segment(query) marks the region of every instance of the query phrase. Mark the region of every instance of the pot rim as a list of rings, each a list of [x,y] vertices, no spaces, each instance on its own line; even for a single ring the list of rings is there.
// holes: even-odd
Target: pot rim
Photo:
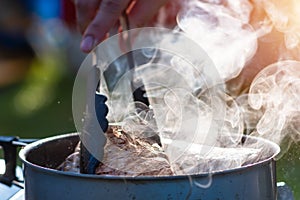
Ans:
[[[102,179],[121,180],[119,179],[125,180],[123,179],[130,180],[153,180],[153,179],[157,180],[168,179],[168,180],[173,179],[181,179],[189,177],[201,177],[206,178],[210,176],[222,175],[226,174],[235,173],[249,169],[253,169],[253,167],[261,167],[262,165],[266,165],[273,161],[275,162],[274,158],[280,153],[280,147],[275,143],[266,139],[258,137],[252,136],[245,136],[248,138],[252,138],[269,144],[274,150],[273,155],[267,158],[255,163],[245,165],[240,167],[223,170],[212,172],[197,174],[175,175],[170,176],[166,175],[156,176],[134,176],[112,175],[105,175],[85,174],[73,172],[67,172],[45,167],[29,162],[26,158],[27,154],[33,149],[37,148],[41,145],[48,142],[60,139],[65,139],[69,137],[79,136],[79,133],[75,132],[76,133],[70,133],[49,137],[42,139],[27,145],[19,151],[19,156],[23,164],[29,166],[34,169],[46,173],[50,173],[58,175],[70,176],[75,177],[81,178]]]

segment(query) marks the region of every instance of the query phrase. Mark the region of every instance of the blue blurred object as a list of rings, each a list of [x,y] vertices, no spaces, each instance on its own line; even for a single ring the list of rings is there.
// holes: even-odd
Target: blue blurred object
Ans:
[[[34,13],[38,15],[41,19],[45,19],[58,18],[61,16],[61,1],[59,0],[27,0],[27,4],[30,10]]]

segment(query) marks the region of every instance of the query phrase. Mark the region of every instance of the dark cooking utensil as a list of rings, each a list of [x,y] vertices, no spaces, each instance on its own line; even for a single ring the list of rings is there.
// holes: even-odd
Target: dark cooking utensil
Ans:
[[[124,39],[127,47],[128,52],[126,53],[127,61],[128,65],[130,70],[134,70],[135,66],[136,68],[136,63],[132,49],[131,42],[131,36],[128,31],[130,30],[130,25],[128,16],[125,11],[122,16],[120,21],[124,32],[125,30],[127,35]],[[149,105],[149,103],[148,99],[145,94],[146,92],[141,87],[135,88],[134,83],[132,78],[131,85],[134,101],[138,101],[143,103],[147,105]],[[143,83],[140,84],[143,85]]]
[[[129,20],[127,15],[125,11],[120,19],[120,23],[123,29],[123,31],[121,34],[125,43],[128,52],[125,55],[125,62],[129,69],[133,71],[136,65],[131,45],[131,40],[130,35],[128,31],[130,28],[129,24]],[[94,174],[95,170],[99,163],[99,160],[94,157],[87,149],[84,145],[81,145],[81,162],[80,167],[82,173],[90,174]],[[104,133],[107,130],[108,124],[106,117],[108,110],[107,106],[105,105],[106,97],[96,92],[95,97],[95,103],[97,119]],[[131,87],[134,101],[144,102],[143,103],[149,106],[149,102],[145,95],[145,91],[140,88],[141,87],[135,88],[133,78],[132,76],[131,78]],[[109,77],[113,77],[112,80],[117,80],[116,75],[113,70],[121,64],[119,63],[124,61],[117,59],[108,67],[108,71],[104,72],[104,76]],[[95,49],[93,53],[94,58],[93,63],[93,67],[97,66],[97,53]],[[110,92],[112,91],[115,83],[116,82],[110,83],[111,79],[108,78],[108,88]],[[89,131],[93,131],[91,128]],[[103,146],[102,150],[105,147]],[[157,140],[159,141],[159,137]]]
[[[274,199],[277,191],[277,200],[294,200],[292,191],[285,183],[281,182],[276,184],[275,167],[274,169],[275,161],[272,159],[279,150],[277,146],[270,143],[268,148],[273,152],[272,156],[260,162],[235,169],[214,173],[211,187],[205,189],[196,187],[193,182],[206,183],[208,174],[197,174],[189,176],[141,177],[132,177],[104,176],[61,172],[54,169],[63,162],[65,158],[73,152],[79,140],[78,134],[69,134],[67,135],[57,136],[36,141],[36,139],[21,139],[11,136],[0,136],[0,145],[5,148],[5,158],[10,160],[4,163],[14,163],[6,167],[7,171],[4,179],[5,185],[1,180],[0,187],[0,199],[24,199],[24,193],[26,193],[26,199],[91,199],[108,198],[113,197],[121,199],[132,199],[140,197],[143,199],[153,199],[156,197],[162,199],[184,199],[185,197],[201,199],[202,197],[217,196],[223,199]],[[26,188],[24,192],[23,182],[19,181],[15,174],[15,170],[9,167],[15,166],[16,160],[12,160],[18,147],[25,145],[34,141],[19,153],[24,165],[24,171]],[[214,198],[202,198],[204,199],[212,199]]]
[[[106,118],[108,112],[108,108],[106,104],[105,103],[107,99],[105,96],[100,94],[96,92],[95,95],[95,108],[97,120],[104,133],[107,130],[108,126],[108,121]],[[94,174],[96,168],[99,164],[100,163],[98,159],[93,156],[85,147],[84,145],[81,145],[81,159],[80,164],[81,170],[80,168],[81,173],[92,174]]]
[[[133,49],[131,44],[132,40],[129,30],[130,30],[130,25],[128,17],[125,11],[120,18],[120,23],[122,27],[122,31],[120,34],[124,43],[124,47],[126,48],[126,53],[117,59],[109,65],[107,69],[103,73],[106,80],[109,92],[112,92],[114,88],[119,80],[127,71],[131,71],[131,88],[133,96],[134,101],[138,101],[143,103],[149,106],[149,101],[145,94],[145,90],[140,87],[136,87],[134,81],[134,70],[136,66],[142,63],[147,63],[148,59],[140,53],[135,53]],[[113,32],[110,34],[115,34],[118,32]],[[139,83],[139,85],[143,86],[143,83]],[[141,57],[142,61],[139,60]],[[137,62],[138,59],[138,64]]]
[[[84,127],[82,131],[81,141],[80,162],[80,172],[87,174],[94,174],[96,168],[102,159],[104,148],[106,142],[106,138],[104,134],[108,127],[108,120],[105,118],[108,112],[108,108],[105,103],[107,99],[105,96],[99,93],[100,75],[100,70],[97,66],[97,55],[95,51],[93,53],[94,58],[93,61],[93,65],[89,74],[87,88],[87,95],[86,93],[87,101],[86,112],[84,122]],[[99,150],[96,158],[89,150],[94,145],[99,145]],[[99,141],[93,141],[95,135],[99,135]]]
[[[265,152],[271,153],[259,162],[233,169],[209,173],[175,176],[154,176],[132,177],[82,174],[58,171],[56,167],[60,165],[69,154],[73,152],[79,139],[78,134],[68,134],[44,139],[26,146],[20,153],[20,157],[24,164],[25,188],[25,195],[27,199],[99,199],[103,198],[108,199],[242,199],[246,200],[261,199],[276,199],[276,174],[274,157],[280,152],[278,145],[263,139],[247,136],[247,142],[258,142],[262,144]],[[210,187],[202,188],[198,186],[199,184],[206,185],[210,180],[212,176],[212,181]]]

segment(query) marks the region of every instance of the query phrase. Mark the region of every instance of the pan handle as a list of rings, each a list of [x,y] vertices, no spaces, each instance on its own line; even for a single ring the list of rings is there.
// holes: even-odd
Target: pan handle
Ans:
[[[9,186],[11,186],[13,182],[13,181],[17,179],[16,177],[17,155],[17,147],[24,146],[32,142],[36,141],[36,139],[19,139],[18,137],[12,136],[0,136],[0,146],[2,147],[4,154],[5,166],[5,170],[4,174],[0,176],[0,182]]]

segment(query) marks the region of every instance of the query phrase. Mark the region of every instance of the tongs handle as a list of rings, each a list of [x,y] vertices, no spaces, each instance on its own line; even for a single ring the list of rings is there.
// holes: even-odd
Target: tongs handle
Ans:
[[[127,50],[128,51],[126,55],[128,64],[130,70],[134,69],[136,64],[134,58],[132,50],[131,39],[130,33],[128,32],[130,29],[130,25],[128,16],[125,10],[120,18],[120,23],[123,30],[122,29],[122,33],[121,33],[126,46]]]
[[[100,70],[97,66],[97,59],[96,48],[92,53],[92,61],[93,65],[91,70],[89,74],[87,88],[87,107],[86,112],[85,123],[82,138],[81,147],[80,168],[80,172],[87,174],[94,174],[95,170],[98,165],[102,160],[104,152],[104,147],[106,142],[106,138],[104,134],[107,130],[108,126],[108,121],[106,117],[108,113],[108,108],[105,103],[107,99],[104,95],[100,94],[98,90],[100,82]],[[92,145],[91,149],[95,147],[94,140],[98,140],[96,142],[99,147],[97,153],[97,158],[92,155],[93,152],[89,152],[85,145]],[[103,132],[98,130],[98,123]],[[86,144],[83,144],[85,140]]]
[[[95,108],[97,120],[104,134],[107,131],[108,127],[108,121],[106,117],[108,112],[108,108],[105,103],[107,99],[105,96],[100,94],[96,92],[95,95]],[[86,174],[95,174],[95,171],[100,162],[99,160],[92,155],[82,143],[81,144],[81,149],[80,154],[81,152],[80,165],[80,172]],[[100,147],[102,148],[104,152],[104,146]],[[101,134],[103,133],[98,133]]]
[[[126,53],[127,63],[129,67],[130,71],[131,69],[133,75],[133,71],[136,66],[135,60],[134,57],[133,49],[131,44],[132,40],[129,30],[130,30],[130,25],[128,16],[126,12],[127,11],[124,11],[120,19],[120,23],[122,27],[123,30],[122,35],[124,41],[128,52]],[[134,78],[132,75],[131,85],[134,101],[138,101],[143,103],[147,105],[149,105],[149,101],[148,100],[145,96],[145,91],[140,88],[135,88],[134,85]]]

